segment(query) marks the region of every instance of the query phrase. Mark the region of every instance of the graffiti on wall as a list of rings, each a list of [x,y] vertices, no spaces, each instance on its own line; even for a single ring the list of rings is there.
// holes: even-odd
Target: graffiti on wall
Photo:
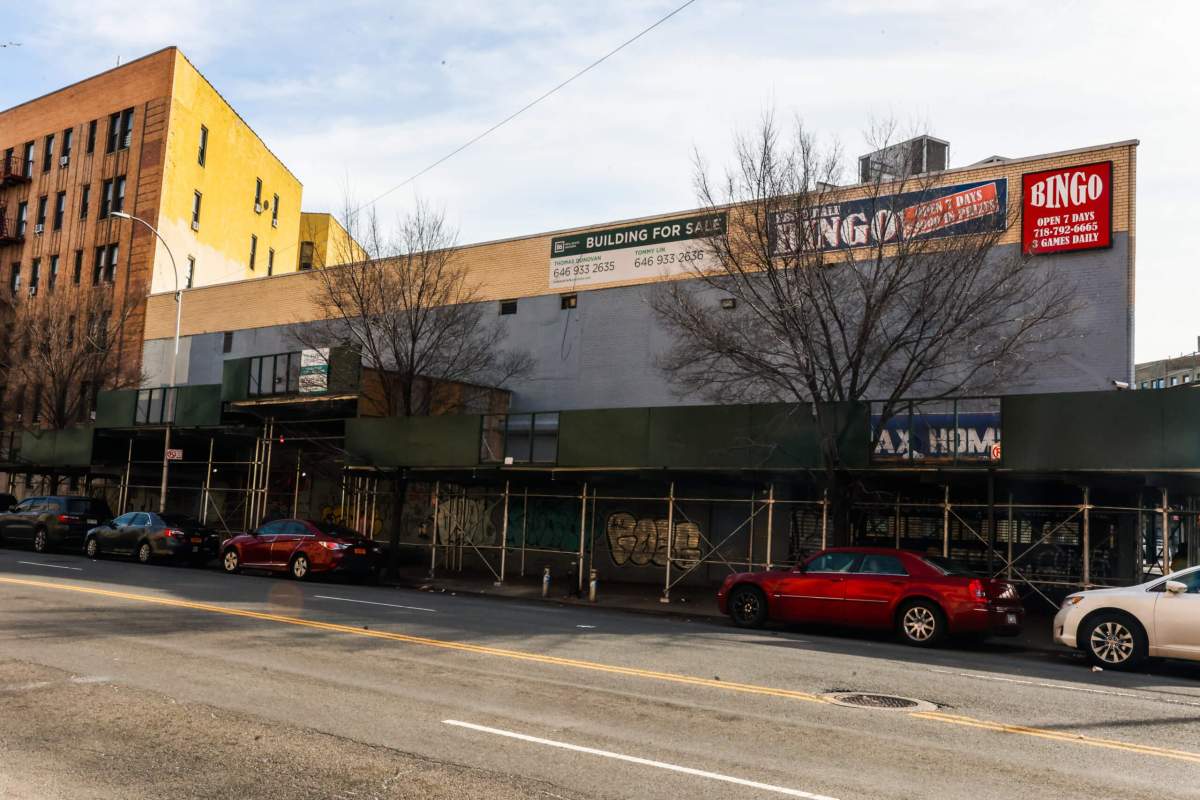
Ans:
[[[491,509],[494,503],[489,504],[485,498],[462,495],[454,495],[440,500],[436,509],[438,544],[461,544],[469,546],[489,546],[498,544],[498,533],[492,520]]]
[[[616,566],[665,566],[668,558],[669,527],[667,518],[639,518],[628,512],[623,511],[609,515],[606,524],[606,532],[611,555]],[[673,565],[686,569],[694,566],[700,561],[702,535],[698,525],[690,521],[675,522],[673,541],[670,541],[670,554]]]

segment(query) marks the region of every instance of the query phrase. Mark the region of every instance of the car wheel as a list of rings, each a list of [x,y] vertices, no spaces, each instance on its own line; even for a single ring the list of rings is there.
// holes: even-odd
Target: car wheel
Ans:
[[[760,588],[753,586],[740,586],[734,588],[731,592],[728,599],[728,608],[730,616],[736,626],[748,628],[759,628],[768,620],[766,597]]]
[[[904,642],[911,645],[928,647],[936,645],[944,637],[947,626],[945,615],[935,603],[925,600],[915,600],[901,607],[897,620],[897,632]]]
[[[240,560],[236,549],[231,548],[226,550],[222,557],[222,567],[225,572],[230,574],[237,573],[240,567]]]
[[[1148,643],[1146,635],[1140,624],[1128,616],[1117,612],[1101,612],[1090,621],[1080,639],[1080,644],[1093,664],[1108,669],[1130,669],[1141,663],[1148,656]]]
[[[49,549],[49,545],[46,530],[40,528],[35,531],[33,543],[33,548],[35,552],[42,553],[46,553]]]
[[[290,573],[293,578],[297,580],[304,580],[309,576],[310,570],[310,565],[308,557],[304,554],[300,553],[293,558],[290,565]]]
[[[143,541],[139,546],[136,553],[137,560],[143,564],[149,564],[153,555],[151,545],[147,542]]]
[[[100,549],[96,537],[93,536],[88,538],[85,544],[85,554],[92,559],[98,559],[100,555]]]

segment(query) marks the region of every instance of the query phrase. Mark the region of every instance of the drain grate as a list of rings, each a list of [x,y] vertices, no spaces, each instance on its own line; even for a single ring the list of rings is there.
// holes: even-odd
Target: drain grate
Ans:
[[[855,692],[832,692],[824,695],[825,699],[835,704],[852,707],[880,710],[932,710],[936,708],[933,704],[923,701],[896,696],[880,694]]]

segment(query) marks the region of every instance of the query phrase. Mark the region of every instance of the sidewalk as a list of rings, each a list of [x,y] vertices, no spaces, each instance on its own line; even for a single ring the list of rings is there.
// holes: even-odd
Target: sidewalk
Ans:
[[[541,597],[541,577],[508,577],[502,586],[494,586],[494,575],[464,573],[437,574],[429,580],[427,567],[403,566],[395,585],[416,590],[599,608],[606,610],[703,620],[726,625],[729,619],[720,613],[716,605],[715,587],[674,587],[669,603],[661,603],[661,587],[642,584],[608,582],[599,584],[596,602],[588,602],[586,583],[582,597],[575,594],[576,586],[561,576],[552,581],[547,597]],[[1069,652],[1052,641],[1052,614],[1041,605],[1028,607],[1022,633],[1015,637],[995,637],[988,639],[988,645],[1019,651],[1032,651],[1062,654]]]

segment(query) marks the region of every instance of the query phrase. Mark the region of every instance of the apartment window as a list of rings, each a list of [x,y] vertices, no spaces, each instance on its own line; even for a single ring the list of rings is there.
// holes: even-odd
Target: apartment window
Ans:
[[[272,227],[277,227],[278,223],[279,195],[277,194],[273,194],[272,207]]]
[[[208,140],[208,128],[202,125],[200,129],[200,135],[198,151],[198,162],[200,166],[205,166],[206,160],[206,155]]]
[[[261,206],[262,186],[262,182],[261,178],[256,178],[256,185],[254,201],[254,208],[257,213],[261,213],[262,208]]]
[[[1172,376],[1170,379],[1170,386],[1174,386],[1178,385],[1179,380],[1177,376]]]
[[[84,381],[80,383],[79,402],[79,415],[80,421],[86,421],[90,416],[90,412],[95,408],[90,403],[93,393],[91,388],[92,384],[88,381]]]
[[[109,121],[109,129],[106,152],[110,153],[130,147],[132,138],[134,109],[130,108],[110,115]]]
[[[96,120],[89,121],[86,143],[86,154],[93,154],[95,147],[98,121]]]
[[[67,345],[71,347],[74,343],[75,337],[76,321],[77,319],[75,315],[70,315],[68,319],[67,332]]]
[[[80,284],[81,280],[83,261],[83,256],[84,254],[82,249],[77,249],[74,255],[73,284],[78,285]]]
[[[300,246],[299,263],[298,267],[300,271],[311,270],[313,267],[315,245],[313,241],[303,241]]]
[[[577,306],[577,294],[570,294],[560,296],[560,308],[563,310],[575,309]]]
[[[1190,382],[1191,376],[1187,374],[1185,374],[1182,378],[1182,383],[1186,384]]]
[[[95,248],[95,252],[93,268],[93,286],[98,285],[102,282],[112,284],[115,280],[115,275],[119,251],[118,245],[115,243]]]
[[[222,354],[229,354],[232,350],[234,338],[234,332],[228,331],[223,334],[222,349]]]
[[[37,294],[40,278],[40,268],[41,262],[40,258],[34,258],[31,262],[31,269],[29,283],[29,294],[32,296]]]
[[[252,234],[250,238],[249,267],[251,271],[255,270],[256,255],[257,247],[257,236]]]
[[[66,200],[66,191],[61,191],[56,194],[56,199],[53,230],[61,230],[65,214]]]
[[[273,271],[275,256],[275,251],[273,248],[269,248],[268,255],[267,271],[267,275],[269,276],[273,275]]]
[[[194,192],[192,215],[192,226],[193,230],[199,230],[201,208],[202,194],[198,191]]]
[[[59,255],[55,254],[49,257],[48,287],[52,292],[56,286],[59,267]]]
[[[18,204],[17,219],[17,235],[23,237],[26,232],[28,209],[28,205],[27,201],[23,201]]]
[[[103,218],[108,217],[110,213],[122,211],[125,193],[126,179],[124,175],[104,181],[102,187],[101,209],[98,217]]]
[[[1142,390],[1148,389],[1148,381],[1142,381],[1140,385],[1140,389],[1144,389]]]
[[[37,214],[35,222],[37,228],[36,232],[40,233],[44,228],[46,220],[48,203],[48,196],[41,196],[38,201]]]
[[[45,172],[51,170],[55,140],[55,134],[52,133],[45,136],[44,142],[42,171]]]
[[[19,292],[21,279],[21,265],[18,263],[13,263],[11,267],[10,280],[10,290],[13,295],[15,295]]]
[[[72,152],[73,146],[73,128],[67,128],[62,133],[62,142],[60,154],[60,165],[65,166]]]
[[[43,386],[39,384],[34,387],[32,400],[31,413],[31,418],[33,423],[37,423],[41,421],[42,417],[42,402]]]
[[[501,300],[500,302],[499,311],[500,315],[516,315],[518,302],[515,298],[509,300]]]
[[[80,219],[86,219],[88,215],[90,202],[90,185],[84,185],[81,192],[80,211]]]
[[[35,143],[32,141],[24,143],[24,152],[23,177],[32,178],[33,170]]]
[[[189,289],[193,287],[194,280],[195,266],[196,262],[195,257],[189,255],[187,258],[187,268],[185,280],[185,288]]]

